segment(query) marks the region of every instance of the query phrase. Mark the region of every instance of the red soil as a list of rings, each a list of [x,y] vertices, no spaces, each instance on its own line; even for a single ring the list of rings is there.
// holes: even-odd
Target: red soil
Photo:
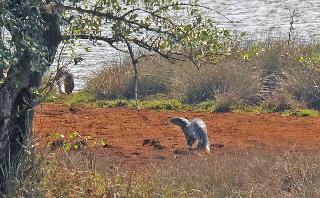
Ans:
[[[320,116],[314,117],[307,117],[283,116],[275,114],[231,113],[189,112],[171,112],[129,109],[123,108],[106,108],[72,107],[64,105],[52,104],[44,104],[37,107],[34,120],[34,127],[36,136],[40,137],[56,132],[60,132],[66,134],[69,132],[77,131],[82,135],[89,135],[95,139],[106,139],[110,146],[104,149],[108,156],[110,161],[120,164],[124,163],[128,164],[137,165],[160,161],[168,158],[172,158],[178,153],[186,150],[185,138],[179,127],[170,124],[169,120],[171,116],[177,116],[186,117],[189,119],[196,117],[203,119],[207,125],[210,142],[213,144],[212,153],[225,149],[235,149],[251,147],[256,147],[270,149],[309,150],[316,150],[320,149]],[[158,146],[151,146],[151,144],[142,145],[146,139],[154,140],[158,140]]]

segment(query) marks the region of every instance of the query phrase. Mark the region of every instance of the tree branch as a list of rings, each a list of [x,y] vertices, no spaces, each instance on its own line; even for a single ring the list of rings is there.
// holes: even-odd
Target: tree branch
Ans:
[[[115,16],[109,13],[104,13],[93,10],[84,9],[79,7],[75,7],[63,5],[60,5],[61,8],[66,10],[77,11],[75,12],[90,14],[90,15],[102,17],[110,20],[119,21],[126,22],[124,23],[135,25],[139,27],[148,31],[150,31],[158,33],[162,33],[170,35],[174,35],[169,31],[165,31],[160,28],[153,28],[147,25],[142,24],[136,21],[126,19],[126,18]]]
[[[63,40],[78,39],[82,39],[97,40],[104,41],[111,45],[114,43],[122,41],[119,39],[108,37],[94,35],[78,34],[69,34],[71,35],[66,34],[64,35],[63,36]]]

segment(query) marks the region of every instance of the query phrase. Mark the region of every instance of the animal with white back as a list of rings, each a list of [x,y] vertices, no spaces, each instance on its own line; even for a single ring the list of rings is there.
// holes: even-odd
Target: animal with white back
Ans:
[[[210,148],[208,136],[207,129],[206,125],[204,121],[198,118],[193,119],[191,122],[185,118],[181,117],[174,117],[170,119],[171,123],[180,127],[182,130],[185,136],[187,143],[187,144],[190,148],[197,140],[198,142],[197,147],[199,150],[203,150],[203,148],[206,152],[210,153]]]

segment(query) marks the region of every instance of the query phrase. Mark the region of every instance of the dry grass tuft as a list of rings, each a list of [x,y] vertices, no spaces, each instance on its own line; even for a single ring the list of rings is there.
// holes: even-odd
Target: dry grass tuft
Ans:
[[[39,165],[33,168],[32,174],[22,180],[16,191],[15,197],[131,197],[230,197],[320,197],[320,156],[318,152],[272,151],[256,148],[250,149],[225,150],[205,156],[187,155],[165,160],[162,164],[152,165],[144,171],[116,168],[106,170],[102,167],[113,166],[112,161],[107,161],[105,157],[99,158],[91,168],[78,164],[82,161],[90,161],[89,156],[78,153],[61,154],[57,153],[45,157]]]
[[[125,98],[130,99],[134,97],[133,69],[128,58],[123,63],[119,64],[112,65],[108,65],[104,68],[88,79],[87,84],[87,89],[94,92],[99,98],[106,99],[112,99]],[[147,57],[149,58],[142,59],[139,63],[138,69],[139,73],[139,96],[143,98],[155,95],[161,95],[169,93],[169,82],[171,71],[170,63],[158,57]]]

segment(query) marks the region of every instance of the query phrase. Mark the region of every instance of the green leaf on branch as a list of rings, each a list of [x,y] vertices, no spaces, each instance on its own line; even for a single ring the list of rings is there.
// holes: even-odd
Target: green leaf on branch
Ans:
[[[58,132],[51,134],[51,138],[52,137],[55,139],[64,139],[64,135]]]
[[[64,149],[67,153],[68,152],[70,151],[72,147],[70,143],[65,143],[64,145]]]
[[[70,140],[74,140],[79,138],[82,136],[77,132],[73,132],[69,134],[69,138]]]

